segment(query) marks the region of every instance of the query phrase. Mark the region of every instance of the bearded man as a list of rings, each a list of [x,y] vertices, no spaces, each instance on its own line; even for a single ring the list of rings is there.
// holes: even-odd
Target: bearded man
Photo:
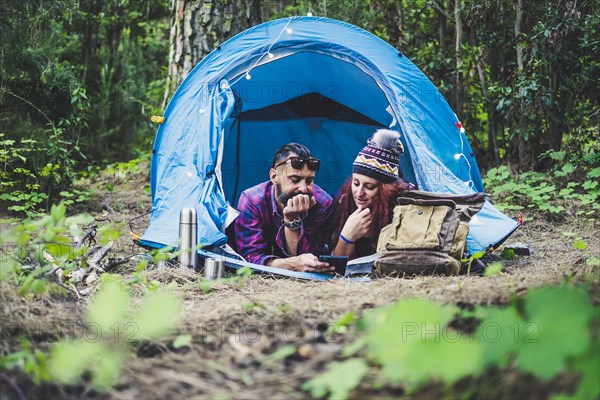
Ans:
[[[331,272],[334,268],[317,259],[326,241],[326,227],[332,208],[332,197],[314,183],[316,173],[320,166],[320,160],[313,157],[308,148],[301,144],[289,143],[278,149],[273,158],[269,174],[270,180],[259,184],[242,192],[237,207],[240,213],[234,224],[237,252],[248,261],[252,263],[306,272]]]

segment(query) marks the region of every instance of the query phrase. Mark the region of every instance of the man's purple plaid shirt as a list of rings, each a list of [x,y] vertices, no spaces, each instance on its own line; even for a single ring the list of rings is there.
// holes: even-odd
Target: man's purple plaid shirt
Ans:
[[[282,216],[279,212],[276,203],[273,183],[268,181],[250,188],[242,192],[237,207],[240,213],[235,222],[236,245],[238,253],[249,262],[264,265],[268,259],[278,257],[291,257],[285,251],[285,236]],[[321,253],[323,246],[327,241],[326,232],[326,226],[331,212],[333,199],[324,190],[313,184],[313,192],[316,202],[303,219],[303,223],[300,229],[300,236],[297,248],[297,254],[311,253],[317,256]]]

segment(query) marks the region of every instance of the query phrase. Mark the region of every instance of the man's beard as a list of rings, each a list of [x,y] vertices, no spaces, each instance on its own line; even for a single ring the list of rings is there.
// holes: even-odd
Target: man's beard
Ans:
[[[300,195],[304,193],[298,191],[291,193],[283,193],[282,190],[281,184],[277,183],[275,186],[277,199],[284,205],[282,206],[286,208],[288,200],[298,195]]]

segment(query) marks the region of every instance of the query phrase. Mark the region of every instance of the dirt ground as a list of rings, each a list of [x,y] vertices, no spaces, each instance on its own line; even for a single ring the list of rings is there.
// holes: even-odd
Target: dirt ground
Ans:
[[[329,361],[340,359],[343,347],[351,342],[356,332],[326,334],[327,329],[346,313],[353,311],[360,315],[364,310],[388,304],[398,299],[419,296],[463,307],[479,304],[501,305],[537,286],[556,285],[567,279],[578,281],[593,279],[598,294],[598,268],[586,266],[583,256],[600,256],[599,224],[576,221],[557,222],[535,219],[524,224],[506,243],[527,243],[534,250],[532,255],[504,261],[506,271],[494,277],[477,276],[396,278],[386,278],[365,282],[344,281],[314,282],[254,275],[243,283],[219,284],[206,294],[199,286],[200,274],[177,268],[159,269],[151,265],[145,272],[148,282],[177,283],[177,291],[183,300],[181,324],[174,333],[157,342],[137,344],[128,360],[118,385],[106,393],[94,392],[86,378],[75,387],[62,387],[48,383],[36,385],[17,369],[0,373],[0,399],[53,398],[159,399],[168,398],[274,399],[279,398],[303,399],[310,396],[300,389],[301,384],[323,370]],[[25,337],[37,348],[47,351],[53,341],[66,336],[80,337],[86,327],[82,314],[91,296],[58,295],[18,296],[15,285],[5,282],[0,287],[1,355],[18,350],[20,339]],[[121,236],[113,253],[124,256],[144,251],[133,245],[126,222],[149,211],[150,201],[145,176],[112,178],[113,190],[107,191],[105,182],[96,182],[99,191],[93,213],[116,222],[124,222]],[[573,387],[574,379],[565,375],[546,384],[512,370],[501,374],[491,373],[476,380],[459,383],[471,387],[470,398],[545,398],[557,389]],[[458,396],[435,384],[409,396],[399,386],[377,385],[371,371],[351,398],[437,398]],[[182,334],[192,335],[190,345],[175,349],[173,339]],[[572,236],[565,236],[565,232],[571,232],[588,244],[586,251],[574,249]],[[147,215],[132,222],[133,230],[141,234],[149,221]],[[136,265],[133,261],[119,268],[117,272],[130,277]],[[486,257],[487,262],[501,259],[496,253]],[[290,349],[278,358],[276,351]],[[134,291],[144,292],[144,286],[138,286]]]

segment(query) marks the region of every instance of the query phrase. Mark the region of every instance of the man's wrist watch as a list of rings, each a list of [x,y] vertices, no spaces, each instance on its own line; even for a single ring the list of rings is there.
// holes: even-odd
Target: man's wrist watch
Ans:
[[[296,219],[290,222],[285,221],[285,219],[282,220],[283,225],[293,231],[295,231],[299,230],[302,224],[302,220],[300,219]]]

